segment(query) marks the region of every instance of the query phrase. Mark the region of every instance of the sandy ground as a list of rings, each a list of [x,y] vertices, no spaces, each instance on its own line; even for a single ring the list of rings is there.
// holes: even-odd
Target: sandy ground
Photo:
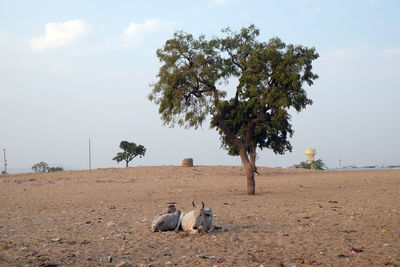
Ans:
[[[135,167],[124,169],[101,169],[89,171],[71,171],[0,176],[0,266],[114,266],[122,262],[130,266],[264,266],[400,266],[400,170],[362,171],[313,171],[294,169],[259,168],[260,175],[256,176],[256,196],[246,196],[246,183],[242,166],[198,166],[191,168],[171,166],[154,167]],[[216,225],[222,227],[212,233],[192,235],[181,232],[152,233],[150,227],[153,217],[165,210],[169,202],[175,202],[176,207],[184,211],[191,210],[191,200],[202,201],[213,209]]]

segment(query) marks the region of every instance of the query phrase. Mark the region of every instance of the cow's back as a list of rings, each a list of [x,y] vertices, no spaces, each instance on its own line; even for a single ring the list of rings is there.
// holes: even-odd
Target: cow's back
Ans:
[[[175,211],[177,212],[162,215],[158,216],[154,219],[152,223],[151,228],[153,232],[162,231],[174,231],[178,223],[179,218],[181,214],[180,210]]]

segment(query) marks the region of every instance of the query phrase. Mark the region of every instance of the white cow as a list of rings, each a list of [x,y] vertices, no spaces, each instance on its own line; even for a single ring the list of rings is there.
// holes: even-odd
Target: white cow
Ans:
[[[195,206],[194,201],[192,201],[192,204],[195,209],[187,213],[183,212],[181,214],[178,223],[177,223],[175,231],[178,232],[180,228],[184,231],[191,233],[197,233],[202,231],[207,232],[213,229],[214,219],[211,208],[205,210],[203,201],[201,208]]]

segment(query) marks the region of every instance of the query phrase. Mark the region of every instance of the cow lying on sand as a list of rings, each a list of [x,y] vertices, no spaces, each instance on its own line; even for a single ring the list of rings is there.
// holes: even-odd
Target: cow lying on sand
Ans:
[[[214,217],[211,208],[204,209],[204,203],[202,202],[202,207],[200,208],[195,206],[194,202],[193,200],[192,204],[195,209],[191,211],[186,213],[176,209],[174,205],[170,205],[167,210],[166,214],[162,214],[155,217],[152,223],[151,228],[153,232],[164,231],[173,231],[177,232],[181,229],[184,231],[191,233],[205,232],[212,231],[214,226]]]
[[[176,226],[175,232],[178,232],[180,228],[184,231],[191,233],[196,233],[204,231],[205,232],[212,231],[214,224],[214,219],[211,208],[207,209],[204,209],[204,204],[202,201],[202,208],[196,206],[192,200],[192,204],[195,209],[191,211],[186,213],[182,212],[179,218],[179,220]]]
[[[171,231],[175,230],[181,214],[181,211],[176,209],[174,205],[169,205],[168,209],[166,214],[162,214],[155,217],[152,223],[151,228],[153,232],[164,231]]]

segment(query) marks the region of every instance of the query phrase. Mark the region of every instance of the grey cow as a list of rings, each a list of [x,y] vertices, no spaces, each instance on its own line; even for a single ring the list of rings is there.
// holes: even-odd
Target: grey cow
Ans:
[[[191,233],[198,233],[202,231],[207,232],[213,230],[214,222],[214,217],[211,208],[207,209],[204,209],[204,204],[202,201],[202,207],[196,207],[193,200],[192,204],[195,209],[187,213],[183,212],[181,214],[178,223],[177,223],[175,231],[178,232],[180,228],[184,231]]]
[[[164,231],[173,231],[178,223],[181,213],[181,211],[176,209],[174,205],[170,205],[168,208],[167,212],[168,213],[159,215],[154,218],[152,223],[151,228],[153,232]]]

